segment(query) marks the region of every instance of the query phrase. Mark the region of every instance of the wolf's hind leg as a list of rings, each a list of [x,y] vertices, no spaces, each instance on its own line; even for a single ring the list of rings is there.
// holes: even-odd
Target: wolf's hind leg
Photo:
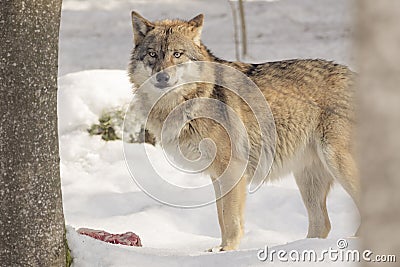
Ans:
[[[333,181],[332,177],[324,168],[320,162],[319,163],[315,163],[294,174],[296,182],[298,186],[308,214],[309,224],[307,238],[326,238],[329,233],[331,226],[326,206],[326,199]]]
[[[335,146],[331,145],[326,145],[322,147],[323,156],[329,171],[341,185],[345,190],[351,197],[359,210],[360,210],[360,183],[358,171],[355,161],[352,155],[346,147],[347,146],[340,146],[338,142]],[[358,235],[359,231],[358,229],[355,235]]]

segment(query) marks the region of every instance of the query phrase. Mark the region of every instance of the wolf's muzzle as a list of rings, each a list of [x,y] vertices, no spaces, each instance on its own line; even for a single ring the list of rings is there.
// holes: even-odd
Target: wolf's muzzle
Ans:
[[[156,79],[157,83],[155,85],[156,87],[161,88],[161,89],[169,86],[170,75],[166,72],[163,71],[156,74]]]
[[[166,72],[159,72],[158,74],[157,72],[156,79],[158,83],[167,83],[168,83],[168,82],[170,78],[169,74]]]

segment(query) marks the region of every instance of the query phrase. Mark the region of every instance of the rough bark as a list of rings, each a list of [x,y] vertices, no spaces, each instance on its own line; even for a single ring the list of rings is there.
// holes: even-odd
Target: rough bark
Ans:
[[[59,158],[57,124],[57,89],[58,59],[58,39],[60,20],[61,0],[0,0],[0,113],[0,170],[1,174],[0,189],[0,266],[65,266],[64,222],[59,169]]]
[[[361,79],[359,89],[360,111],[360,123],[359,134],[361,138],[360,155],[360,166],[363,196],[362,207],[362,216],[363,224],[361,228],[361,234],[363,241],[363,248],[370,250],[375,254],[396,255],[399,262],[400,240],[400,164],[400,87],[400,51],[400,1],[358,0],[358,47]],[[369,266],[381,265],[382,263],[372,262],[363,264]],[[384,266],[398,266],[398,263],[384,263]]]

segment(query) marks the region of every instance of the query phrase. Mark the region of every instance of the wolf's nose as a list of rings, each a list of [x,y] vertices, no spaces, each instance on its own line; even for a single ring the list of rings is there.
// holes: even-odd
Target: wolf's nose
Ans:
[[[156,78],[157,82],[162,83],[167,83],[169,81],[170,77],[168,73],[164,72],[159,72],[158,74],[157,72]]]

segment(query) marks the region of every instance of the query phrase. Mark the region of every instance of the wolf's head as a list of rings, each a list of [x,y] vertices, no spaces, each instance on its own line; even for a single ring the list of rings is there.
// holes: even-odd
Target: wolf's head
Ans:
[[[178,68],[174,68],[173,66],[192,61],[202,61],[206,60],[207,55],[204,51],[200,39],[203,23],[203,15],[201,14],[188,21],[176,20],[166,20],[151,22],[134,11],[132,13],[132,19],[134,38],[134,49],[132,53],[129,71],[131,82],[138,86],[151,77],[150,82],[157,88],[164,88],[174,86],[180,78],[181,74]]]

